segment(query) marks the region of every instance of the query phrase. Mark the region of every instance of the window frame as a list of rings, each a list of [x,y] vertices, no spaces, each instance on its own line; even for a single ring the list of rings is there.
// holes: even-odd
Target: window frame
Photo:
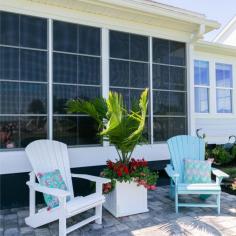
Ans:
[[[194,89],[193,87],[194,91],[194,112],[197,114],[210,114],[211,112],[211,105],[210,107],[211,99],[210,94],[211,90],[211,86],[210,71],[210,64],[209,60],[201,59],[197,59],[195,58],[193,63],[194,67],[193,69],[194,71]],[[202,88],[207,89],[208,97],[208,111],[206,112],[197,112],[196,109],[195,102],[196,104],[196,99],[195,88]],[[196,84],[195,81],[195,62],[207,62],[208,66],[208,85],[204,84]]]

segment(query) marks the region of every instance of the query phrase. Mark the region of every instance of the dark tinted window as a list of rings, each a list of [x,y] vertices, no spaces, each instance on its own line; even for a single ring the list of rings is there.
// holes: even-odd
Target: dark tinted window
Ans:
[[[58,51],[73,52],[77,52],[77,26],[76,24],[66,23],[67,22],[54,21],[53,26],[53,46],[54,50]]]
[[[0,44],[11,45],[18,46],[19,44],[19,16],[20,15],[11,13],[3,12],[1,10],[0,15]]]
[[[133,60],[148,61],[148,37],[137,35],[130,34],[130,59]]]
[[[79,28],[79,53],[93,55],[100,55],[100,43],[101,45],[100,38],[100,29],[98,28],[96,28],[85,26],[80,25]]]
[[[131,62],[130,65],[130,87],[143,88],[144,88],[148,87],[149,83],[149,74],[148,72],[149,66],[147,63],[143,63]]]
[[[153,88],[156,89],[169,89],[169,78],[170,74],[169,70],[169,66],[163,65],[161,65],[153,64]]]
[[[23,47],[46,49],[47,47],[47,20],[45,19],[34,17],[21,15],[20,18],[20,45]]]
[[[186,57],[185,44],[180,42],[179,42],[170,41],[170,64],[175,65],[185,66],[186,62]]]
[[[0,80],[19,80],[19,49],[13,48],[4,47],[0,47]]]
[[[110,57],[117,58],[129,59],[129,35],[128,33],[124,33],[115,31],[110,31]]]
[[[78,98],[85,100],[89,100],[94,99],[101,96],[100,89],[100,87],[84,86],[79,86],[78,91]]]
[[[153,38],[153,62],[167,64],[169,64],[169,42],[170,41],[161,39]]]
[[[174,90],[178,90],[185,91],[186,89],[186,69],[181,67],[170,67],[170,80],[169,89]]]
[[[26,50],[21,50],[20,57],[20,79],[26,81],[41,81],[46,82],[47,80],[47,52],[42,51]]]
[[[76,55],[72,55],[60,53],[54,53],[53,56],[53,78],[54,82],[63,83],[71,83],[76,84],[77,82],[77,57]]]

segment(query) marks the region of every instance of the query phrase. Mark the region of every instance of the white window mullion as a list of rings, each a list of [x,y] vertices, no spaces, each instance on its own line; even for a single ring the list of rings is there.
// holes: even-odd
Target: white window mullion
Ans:
[[[102,48],[102,58],[101,56],[102,63],[101,61],[102,73],[101,77],[102,79],[102,97],[104,98],[108,98],[109,94],[109,30],[106,28],[102,28],[101,46]],[[103,141],[103,146],[109,146],[109,142],[107,141]]]
[[[52,19],[49,19],[48,22],[48,129],[49,127],[48,137],[49,139],[53,139],[53,23]]]
[[[150,98],[150,107],[149,105],[150,111],[150,141],[152,145],[154,141],[153,133],[154,135],[153,116],[153,85],[153,59],[152,42],[152,37],[149,37],[149,66],[150,64],[149,69],[150,73],[149,80],[150,78],[149,84],[150,84],[149,88]]]

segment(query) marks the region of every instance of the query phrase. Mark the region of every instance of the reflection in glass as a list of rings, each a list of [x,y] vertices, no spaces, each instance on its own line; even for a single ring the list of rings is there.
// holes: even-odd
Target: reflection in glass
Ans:
[[[153,38],[153,62],[157,63],[168,64],[169,64],[169,42],[168,40]]]
[[[101,91],[100,87],[80,86],[78,88],[78,98],[85,100],[89,100],[97,98],[101,96]]]
[[[53,110],[54,114],[67,114],[66,107],[66,103],[71,99],[76,99],[77,97],[77,86],[71,85],[59,85],[55,84],[53,87]]]
[[[232,113],[232,91],[229,89],[217,89],[216,91],[217,107],[217,112],[220,113]]]
[[[154,117],[153,120],[153,133],[154,137],[153,137],[155,142],[165,141],[169,138],[168,129],[168,118],[166,117]]]
[[[208,113],[209,111],[209,92],[208,88],[204,88],[196,87],[195,90],[195,112],[202,113]]]
[[[19,83],[15,82],[1,82],[0,80],[0,113],[3,114],[18,114],[19,112]]]
[[[3,148],[15,148],[19,147],[19,117],[13,116],[0,116],[0,149]]]
[[[148,37],[139,35],[131,34],[130,35],[130,58],[131,60],[148,61]]]
[[[40,139],[46,139],[47,137],[47,117],[45,116],[34,116],[30,117],[21,117],[20,120],[20,147],[25,147],[30,143],[33,141]]]
[[[232,79],[232,65],[226,64],[216,63],[216,86],[219,87],[232,88],[233,84]]]
[[[169,113],[170,100],[169,99],[169,92],[165,91],[153,91],[153,114],[156,115],[165,115]]]
[[[186,56],[185,43],[178,42],[172,41],[170,41],[170,64],[172,65],[176,65],[185,66],[186,64]]]
[[[195,60],[194,63],[194,77],[195,85],[203,85],[208,86],[209,84],[209,63],[210,62],[206,61]]]
[[[169,78],[170,74],[169,73],[169,66],[163,65],[161,65],[153,64],[153,88],[156,89],[169,89]]]
[[[186,124],[186,118],[180,117],[170,117],[169,120],[169,132],[168,136],[170,136],[167,138],[170,138],[174,136],[181,135],[187,134],[186,133],[186,129],[187,131]]]
[[[20,113],[23,114],[47,114],[47,84],[26,83],[20,83]]]
[[[183,91],[186,90],[186,75],[185,68],[179,67],[170,67],[170,82],[169,89],[174,90],[179,90]]]
[[[4,47],[0,47],[0,80],[19,80],[19,49],[13,48]]]
[[[171,92],[169,93],[170,95],[170,113],[172,115],[185,115],[186,113],[186,97],[185,93],[181,92]]]
[[[53,139],[67,144],[68,145],[74,145],[78,144],[78,134],[77,119],[79,118],[72,116],[55,116],[53,120]]]

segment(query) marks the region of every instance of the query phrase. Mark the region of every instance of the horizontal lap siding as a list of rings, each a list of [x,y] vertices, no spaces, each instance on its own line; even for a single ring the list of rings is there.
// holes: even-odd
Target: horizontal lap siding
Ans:
[[[217,119],[211,118],[196,118],[196,129],[202,129],[202,132],[206,134],[206,141],[210,144],[223,144],[227,142],[228,142],[228,137],[231,135],[236,135],[236,118],[229,119],[225,118]]]

